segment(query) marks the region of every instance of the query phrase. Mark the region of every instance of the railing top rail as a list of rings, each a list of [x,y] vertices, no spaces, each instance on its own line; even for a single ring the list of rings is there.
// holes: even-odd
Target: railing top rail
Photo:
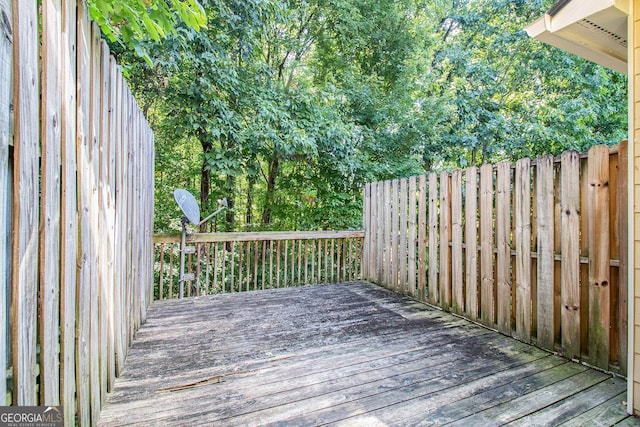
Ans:
[[[364,238],[364,230],[349,230],[347,231],[306,231],[284,232],[277,231],[257,232],[239,232],[217,233],[195,233],[187,235],[187,241],[193,243],[209,243],[220,242],[243,241],[264,241],[293,240],[332,239],[333,238]],[[181,234],[157,234],[153,237],[154,243],[180,243]]]

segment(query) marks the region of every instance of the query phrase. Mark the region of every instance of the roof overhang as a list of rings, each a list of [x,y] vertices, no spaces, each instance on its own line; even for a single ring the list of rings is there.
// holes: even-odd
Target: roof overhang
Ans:
[[[542,17],[525,28],[529,36],[561,49],[627,75],[627,20],[629,12],[629,5],[628,0],[582,0],[578,1],[560,0]]]

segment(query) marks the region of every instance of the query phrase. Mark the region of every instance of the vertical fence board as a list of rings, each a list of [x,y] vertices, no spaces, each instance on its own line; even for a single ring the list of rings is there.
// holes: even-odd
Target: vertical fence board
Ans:
[[[627,180],[628,166],[628,141],[622,141],[619,146],[617,199],[618,203],[616,209],[616,231],[618,235],[618,253],[619,263],[618,274],[619,292],[617,309],[618,317],[618,323],[616,326],[619,332],[619,360],[620,370],[622,375],[627,375],[628,371],[627,350],[628,352],[628,336],[627,332],[628,324],[628,276],[629,272],[628,253],[628,242],[629,236],[628,231],[628,184]]]
[[[99,272],[100,322],[99,326],[100,346],[100,376],[101,382],[100,395],[102,404],[106,395],[111,377],[109,368],[111,363],[110,338],[110,329],[109,324],[111,316],[111,309],[113,289],[113,260],[115,256],[112,246],[112,238],[113,232],[111,216],[112,212],[111,158],[112,143],[110,134],[111,130],[110,116],[109,112],[111,107],[111,82],[110,55],[107,43],[102,40],[100,62],[100,76],[101,98],[100,108],[99,173],[99,227],[100,231],[99,252]]]
[[[589,185],[587,194],[589,247],[589,333],[589,345],[591,362],[600,368],[607,369],[609,357],[610,321],[610,292],[609,251],[609,155],[607,146],[597,146],[590,148],[588,156],[588,179]]]
[[[375,199],[376,197],[376,219],[375,223],[376,237],[376,244],[375,251],[376,257],[375,282],[382,285],[383,279],[383,271],[384,239],[384,221],[385,215],[384,211],[385,207],[384,198],[384,187],[383,182],[378,182],[376,186]],[[331,280],[333,283],[334,268],[333,259],[333,244],[332,246],[332,254],[331,258],[332,262],[331,273]]]
[[[392,216],[392,222],[391,226],[392,230],[391,243],[392,248],[391,289],[398,291],[399,289],[399,264],[400,260],[399,255],[399,179],[393,179],[391,186],[391,199],[390,208]]]
[[[438,243],[439,239],[438,234],[438,178],[434,172],[429,175],[429,222],[428,269],[428,290],[427,294],[429,302],[433,304],[437,303],[439,295],[438,288],[438,272],[437,268],[438,258]]]
[[[418,300],[425,301],[426,276],[427,232],[427,180],[426,175],[421,175],[419,178],[418,203]]]
[[[409,177],[409,194],[407,219],[408,223],[408,268],[407,272],[408,276],[408,280],[407,284],[408,288],[407,292],[412,296],[416,297],[416,241],[417,237],[416,230],[416,176]]]
[[[40,137],[42,153],[41,162],[41,194],[40,215],[42,219],[40,230],[39,272],[40,276],[40,320],[39,324],[40,342],[40,403],[48,405],[59,405],[59,346],[58,348],[60,271],[59,255],[60,239],[60,193],[61,141],[60,121],[61,115],[61,59],[62,6],[59,0],[47,0],[42,3],[42,36],[41,53],[42,83]]]
[[[88,262],[91,266],[90,269],[89,282],[85,284],[89,286],[90,316],[90,345],[89,349],[91,414],[91,423],[97,423],[101,406],[100,379],[100,367],[101,361],[100,344],[101,340],[100,333],[100,314],[101,298],[98,278],[99,270],[99,197],[98,193],[99,181],[100,153],[100,111],[102,102],[101,97],[100,72],[100,35],[97,24],[93,23],[91,27],[90,75],[89,142],[89,167],[84,178],[89,179],[88,186],[89,196],[88,227],[85,231],[84,238],[89,238]]]
[[[580,256],[588,258],[589,241],[587,196],[589,187],[588,172],[588,163],[587,159],[581,159],[580,164]],[[589,351],[588,346],[589,342],[588,338],[589,310],[589,264],[580,264],[580,308],[580,332],[581,354],[587,355]]]
[[[61,138],[62,142],[61,163],[61,225],[62,229],[60,247],[61,264],[60,289],[61,298],[60,339],[61,400],[64,405],[64,418],[70,420],[76,413],[75,396],[76,391],[75,368],[76,277],[77,242],[76,179],[76,71],[76,0],[63,0],[62,35],[63,39],[62,50],[62,97]]]
[[[125,217],[123,221],[123,239],[122,243],[123,259],[123,310],[125,314],[123,324],[123,346],[126,356],[128,347],[131,342],[131,331],[133,327],[132,298],[131,235],[132,222],[131,220],[132,188],[131,143],[133,139],[131,93],[123,81],[123,128],[122,143],[123,171],[124,175],[123,182],[123,214]]]
[[[452,304],[452,310],[456,313],[460,314],[464,312],[464,300],[463,253],[463,220],[462,197],[462,170],[455,170],[452,172],[451,183],[451,261]]]
[[[486,325],[493,326],[495,318],[494,288],[493,249],[493,168],[491,165],[483,165],[480,170],[480,223],[481,267],[481,295],[480,299],[481,313],[480,318]]]
[[[377,247],[377,232],[376,228],[377,220],[377,188],[376,183],[371,183],[370,186],[369,215],[370,229],[369,234],[370,240],[370,244],[368,248],[369,254],[368,270],[367,273],[369,280],[375,281],[376,263],[376,255],[375,251]],[[328,269],[327,256],[328,242],[324,240],[324,249],[322,259],[324,265],[323,274],[325,282],[328,282],[327,275],[329,270]]]
[[[554,349],[561,345],[561,305],[562,301],[561,290],[561,199],[561,164],[558,162],[553,164],[554,174],[554,209],[554,239],[553,243],[554,265],[553,292],[553,324]]]
[[[537,344],[545,348],[553,348],[554,340],[554,217],[554,170],[553,157],[549,155],[537,158],[536,194],[537,234],[537,328]]]
[[[440,239],[439,246],[440,251],[439,268],[439,302],[441,307],[446,310],[449,310],[451,306],[451,250],[450,246],[451,234],[451,196],[450,192],[451,182],[451,176],[446,172],[440,173],[440,220],[439,235]]]
[[[9,177],[9,148],[11,136],[10,130],[11,90],[12,79],[7,77],[0,80],[0,217],[5,218],[10,217],[11,213],[9,207],[10,194],[9,189],[10,182]],[[0,384],[0,405],[5,405],[7,401],[7,392],[5,376],[9,354],[7,343],[8,343],[9,321],[8,315],[7,298],[10,280],[9,249],[6,244],[0,244],[0,283],[5,283],[0,289],[3,294],[0,298],[0,370],[3,380]],[[0,40],[0,76],[11,76],[12,62],[12,8],[10,0],[0,0],[0,14],[8,18],[0,23],[0,33],[4,35]],[[9,222],[3,219],[0,223],[0,242],[7,242],[9,238]]]
[[[384,274],[383,283],[385,287],[393,288],[391,276],[392,264],[392,253],[396,249],[392,246],[391,239],[392,234],[391,227],[391,213],[392,209],[391,196],[391,181],[388,180],[384,182],[384,256]]]
[[[465,282],[466,286],[465,291],[465,307],[466,313],[471,319],[476,320],[478,316],[479,303],[478,272],[477,229],[478,231],[477,210],[478,203],[477,194],[477,167],[471,167],[466,170],[465,203]]]
[[[498,328],[503,334],[511,334],[511,305],[511,241],[510,237],[511,229],[511,166],[509,161],[498,163],[497,170],[496,193],[496,233],[497,255],[496,259],[497,281],[497,320]]]
[[[537,167],[534,165],[531,169],[531,193],[530,197],[531,201],[531,234],[530,232],[531,242],[530,247],[532,251],[537,250],[537,224]],[[530,295],[531,299],[531,338],[537,336],[537,257],[531,257],[531,264]]]
[[[371,183],[371,239],[370,256],[370,267],[369,276],[372,281],[377,281],[377,272],[378,266],[377,264],[378,260],[376,251],[378,247],[378,231],[377,227],[378,223],[378,183]],[[325,271],[328,272],[328,265],[325,263]]]
[[[91,289],[91,246],[89,209],[91,192],[90,133],[90,56],[91,52],[89,23],[87,19],[88,13],[87,8],[79,4],[78,35],[78,62],[77,83],[78,91],[77,130],[78,152],[78,171],[79,239],[81,243],[79,247],[79,277],[77,296],[78,313],[77,336],[77,366],[76,370],[77,384],[78,421],[81,426],[90,425],[90,367]]]
[[[367,280],[371,280],[370,270],[371,268],[372,251],[371,250],[373,246],[372,239],[373,227],[371,221],[372,212],[371,209],[371,195],[372,185],[371,183],[367,183],[364,190],[363,223],[365,234],[364,238],[366,242],[365,244],[366,256],[363,257],[363,269],[365,273],[364,278]],[[318,282],[320,282],[321,272],[320,268],[321,264],[320,257],[321,251],[319,246],[318,255]]]
[[[531,243],[531,237],[530,172],[530,159],[521,159],[516,162],[515,181],[514,214],[515,230],[514,241],[516,253],[516,290],[515,301],[516,337],[528,343],[531,337]]]
[[[37,333],[37,290],[38,263],[38,214],[39,184],[38,180],[39,160],[39,148],[38,121],[39,115],[38,40],[38,12],[36,2],[13,1],[13,59],[14,155],[13,203],[12,210],[12,292],[11,313],[12,359],[14,384],[13,403],[20,405],[33,405],[37,403],[36,378],[38,371],[36,359]]]
[[[618,167],[619,153],[608,156],[609,162],[609,219],[609,258],[619,260],[619,234],[617,229],[618,221],[617,215],[618,201]],[[610,265],[609,270],[610,280],[609,284],[610,292],[610,327],[609,354],[608,359],[609,365],[609,369],[615,369],[619,367],[619,344],[620,340],[618,327],[618,306],[619,292],[618,267]]]
[[[580,166],[578,153],[574,151],[567,151],[562,154],[561,199],[562,206],[561,229],[562,234],[561,263],[561,293],[562,297],[561,308],[562,350],[565,356],[569,358],[575,358],[580,356],[580,310],[582,310],[580,299],[580,239],[579,229],[580,191],[579,170]]]
[[[408,266],[407,255],[408,225],[407,221],[408,201],[408,182],[406,178],[400,179],[399,198],[400,213],[399,222],[399,270],[398,289],[402,294],[406,294],[407,290],[407,276]]]
[[[123,105],[124,87],[123,76],[117,72],[116,81],[116,102],[121,108],[115,112],[116,132],[114,140],[115,148],[115,192],[115,207],[116,211],[115,232],[116,261],[118,265],[115,281],[115,299],[114,310],[115,314],[114,325],[114,334],[116,358],[116,375],[122,369],[126,352],[125,342],[123,338],[124,320],[124,288],[125,272],[123,266],[125,261],[123,248],[125,239],[124,237],[125,229],[124,177],[124,157],[123,153],[124,137],[124,110]],[[171,245],[169,275],[170,279],[169,288],[169,298],[173,298],[173,267],[174,245]]]

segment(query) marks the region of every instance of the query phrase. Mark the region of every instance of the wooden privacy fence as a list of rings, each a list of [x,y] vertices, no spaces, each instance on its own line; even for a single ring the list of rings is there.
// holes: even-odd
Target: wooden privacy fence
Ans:
[[[361,278],[361,260],[363,231],[317,231],[313,232],[279,232],[205,233],[187,235],[187,243],[191,249],[186,254],[185,272],[194,274],[194,280],[189,281],[185,289],[186,296],[190,296],[326,283],[354,280]],[[180,244],[181,235],[155,235],[154,239],[155,245],[155,299],[179,298]]]
[[[585,156],[569,150],[557,158],[548,156],[484,166],[401,179],[367,184],[364,195],[364,278],[472,319],[522,340],[605,369],[627,374],[627,142],[614,147],[595,146]]]
[[[103,400],[123,362],[135,329],[144,321],[152,290],[153,165],[154,161],[153,135],[95,25],[91,25],[85,3],[72,0],[15,1],[0,0],[0,125],[0,278],[6,285],[0,298],[0,360],[6,377],[0,386],[0,403],[20,405],[64,405],[65,425],[96,423]]]

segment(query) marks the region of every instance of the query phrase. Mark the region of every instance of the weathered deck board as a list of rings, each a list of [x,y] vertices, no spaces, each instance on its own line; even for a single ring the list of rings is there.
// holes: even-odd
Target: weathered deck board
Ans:
[[[367,283],[349,283],[249,292],[158,302],[149,311],[146,324],[140,329],[129,352],[124,369],[102,411],[100,425],[327,425],[439,425],[450,422],[468,425],[497,425],[498,419],[522,425],[569,422],[594,418],[603,426],[627,420],[623,404],[625,381],[571,362]]]

